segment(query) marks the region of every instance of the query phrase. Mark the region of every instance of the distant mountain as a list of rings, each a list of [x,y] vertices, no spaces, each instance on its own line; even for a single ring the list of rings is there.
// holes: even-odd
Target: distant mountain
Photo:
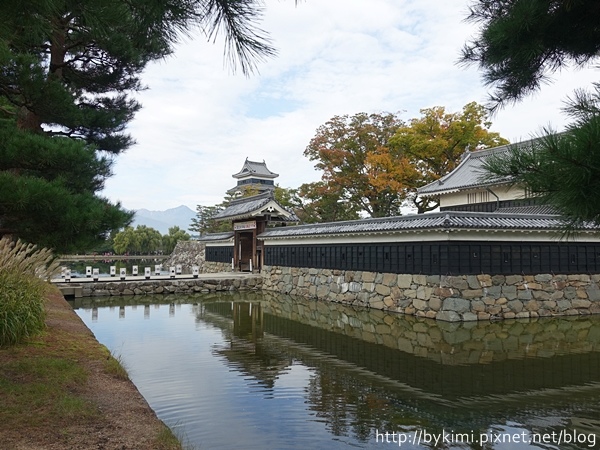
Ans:
[[[163,211],[152,211],[145,209],[136,210],[132,226],[143,225],[156,229],[162,234],[168,234],[168,229],[171,227],[176,226],[189,233],[188,227],[190,226],[192,219],[196,216],[196,212],[186,206],[183,205]]]

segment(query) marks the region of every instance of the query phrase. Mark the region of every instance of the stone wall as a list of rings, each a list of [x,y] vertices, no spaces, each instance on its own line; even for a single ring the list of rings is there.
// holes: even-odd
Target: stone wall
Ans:
[[[218,291],[227,291],[260,290],[262,285],[262,278],[258,276],[254,277],[238,279],[209,279],[205,278],[199,279],[178,279],[129,281],[91,282],[81,283],[83,297],[106,296],[139,295],[181,293],[179,294],[204,293]],[[69,285],[74,285],[77,283],[72,283]]]
[[[191,241],[178,241],[174,249],[169,258],[162,263],[164,269],[168,270],[169,267],[173,266],[182,265],[183,273],[192,273],[192,266],[198,266],[201,273],[203,272],[203,266],[205,262],[205,244],[202,242],[189,240]]]
[[[230,263],[217,262],[209,261],[205,261],[201,271],[203,273],[216,273],[229,272],[233,272],[233,270]]]
[[[466,321],[592,314],[600,314],[600,275],[554,275],[550,274],[497,276],[487,275],[451,276],[398,274],[307,268],[297,268],[273,266],[265,266],[261,272],[264,278],[263,289],[277,291],[288,294],[354,305],[453,322]]]

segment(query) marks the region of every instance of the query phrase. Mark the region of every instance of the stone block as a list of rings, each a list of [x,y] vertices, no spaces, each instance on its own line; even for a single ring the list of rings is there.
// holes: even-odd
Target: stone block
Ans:
[[[566,287],[563,291],[564,293],[564,297],[567,299],[571,299],[576,298],[577,294],[577,290],[575,287],[569,286],[570,287]]]
[[[372,283],[375,281],[376,274],[372,272],[363,272],[362,275],[362,280],[363,282]]]
[[[391,287],[395,285],[397,281],[397,276],[396,274],[385,273],[382,277],[382,284],[386,286]]]
[[[449,276],[451,277],[447,277],[446,281],[449,286],[453,288],[461,290],[468,289],[468,284],[466,280],[464,278],[455,276]]]
[[[427,278],[427,285],[439,285],[440,283],[440,279],[441,279],[440,275],[428,275]]]
[[[362,290],[368,292],[374,292],[375,288],[375,284],[371,282],[363,282],[362,285]]]
[[[588,286],[586,290],[589,300],[596,302],[596,301],[600,301],[600,288],[598,288],[598,286],[594,284],[595,285]]]
[[[550,300],[551,296],[551,294],[547,292],[538,290],[534,290],[536,291],[533,291],[533,297],[538,300]]]
[[[552,280],[552,275],[548,274],[539,274],[534,276],[534,279],[539,282],[548,282]]]
[[[517,296],[518,299],[523,300],[529,300],[533,298],[533,294],[531,290],[519,290]]]
[[[445,298],[450,297],[454,295],[454,291],[450,288],[444,287],[437,287],[433,289],[433,294],[441,298]]]
[[[470,275],[466,277],[466,280],[469,288],[472,289],[480,289],[481,285],[479,280],[477,276],[473,275]]]
[[[501,275],[494,275],[492,278],[492,285],[496,286],[500,286],[504,284],[505,284],[505,276]]]
[[[485,274],[476,275],[481,287],[488,287],[492,286],[492,277],[489,275]]]
[[[375,288],[375,292],[377,292],[377,294],[384,296],[389,296],[391,292],[391,291],[390,287],[383,284],[377,284]]]
[[[478,317],[476,314],[469,312],[467,312],[462,314],[462,320],[466,322],[478,321]]]
[[[484,302],[480,300],[473,300],[475,301],[471,301],[471,310],[474,312],[483,312],[486,310],[486,306]]]
[[[425,310],[428,308],[428,304],[426,301],[417,298],[413,300],[412,304],[416,310]]]
[[[462,291],[461,296],[467,299],[481,298],[483,295],[483,289],[467,289]]]
[[[514,312],[521,312],[523,309],[523,304],[521,301],[517,300],[512,300],[508,302],[507,305],[510,310]]]
[[[427,285],[427,276],[425,275],[413,275],[412,278],[414,283],[418,285],[424,286]]]
[[[529,311],[536,311],[540,309],[540,302],[533,300],[529,300],[525,305],[525,309]]]
[[[442,305],[442,300],[438,297],[431,297],[429,300],[429,306],[432,310],[437,311],[441,309]]]
[[[505,286],[502,286],[502,295],[507,298],[507,299],[512,300],[517,298],[517,291],[516,286],[512,285],[508,286],[509,285]]]
[[[573,299],[572,302],[572,308],[584,308],[586,309],[590,307],[591,303],[589,300],[585,299]]]
[[[484,288],[484,295],[487,296],[497,298],[501,295],[502,291],[502,287],[498,285],[494,285],[489,287]]]
[[[349,287],[348,290],[353,293],[355,293],[360,292],[362,287],[361,284],[361,283],[354,281],[349,283]]]
[[[460,298],[449,297],[451,298],[447,298],[443,301],[442,310],[445,311],[453,311],[457,313],[462,313],[466,312],[470,310],[470,301]]]
[[[401,274],[397,276],[397,286],[400,288],[407,289],[411,287],[412,283],[412,275],[406,274]]]
[[[417,289],[416,296],[417,298],[425,300],[429,300],[431,297],[433,290],[431,287],[423,286],[419,286]]]

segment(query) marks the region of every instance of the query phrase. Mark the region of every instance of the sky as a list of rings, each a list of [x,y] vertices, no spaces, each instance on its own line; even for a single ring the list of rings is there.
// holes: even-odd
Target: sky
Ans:
[[[296,188],[302,184],[319,180],[320,174],[303,152],[318,128],[336,115],[389,112],[398,114],[405,121],[420,117],[420,109],[443,105],[447,112],[458,112],[471,100],[485,105],[489,91],[475,66],[466,68],[457,64],[462,46],[477,33],[477,25],[465,22],[471,2],[466,0],[299,0],[265,0],[260,27],[269,33],[278,55],[258,64],[258,73],[248,76],[232,71],[225,62],[223,41],[210,42],[198,32],[182,40],[171,57],[148,66],[141,77],[148,89],[136,95],[143,106],[127,129],[138,143],[114,160],[113,174],[101,194],[129,209],[163,210],[185,205],[195,210],[197,205],[211,206],[222,202],[226,191],[237,183],[231,175],[238,172],[246,159],[266,162],[269,169],[280,176],[275,180],[281,187]],[[565,100],[575,89],[589,87],[597,78],[597,69],[567,69],[552,76],[553,82],[514,106],[508,106],[492,117],[492,129],[513,142],[531,138],[547,125],[561,131],[568,120],[560,110]]]

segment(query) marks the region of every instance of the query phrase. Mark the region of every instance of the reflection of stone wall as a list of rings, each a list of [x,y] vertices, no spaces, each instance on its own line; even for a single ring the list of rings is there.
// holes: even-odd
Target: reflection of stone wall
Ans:
[[[264,313],[365,341],[382,345],[441,363],[453,365],[489,363],[495,361],[536,357],[546,358],[562,354],[596,352],[600,351],[600,317],[581,319],[562,318],[549,321],[532,320],[518,321],[451,323],[440,321],[428,321],[413,317],[391,315],[385,311],[350,307],[345,305],[299,299],[292,301],[280,295],[265,293],[266,301],[261,304]]]
[[[252,290],[261,289],[262,281],[261,277],[254,277],[242,279],[180,279],[158,280],[101,282],[82,283],[83,297],[94,296],[114,296],[129,295],[162,294],[179,293],[183,294],[203,292],[224,291]]]
[[[485,275],[451,276],[398,274],[271,266],[264,266],[262,272],[264,278],[263,289],[279,291],[283,293],[379,309],[445,321],[466,321],[590,314],[600,314],[600,275],[553,275],[549,274],[529,275]]]
[[[163,266],[167,271],[170,266],[175,266],[181,264],[184,272],[187,273],[192,273],[192,266],[198,266],[200,271],[203,272],[203,267],[205,259],[205,244],[198,241],[178,241],[173,251],[168,259],[163,264]]]

